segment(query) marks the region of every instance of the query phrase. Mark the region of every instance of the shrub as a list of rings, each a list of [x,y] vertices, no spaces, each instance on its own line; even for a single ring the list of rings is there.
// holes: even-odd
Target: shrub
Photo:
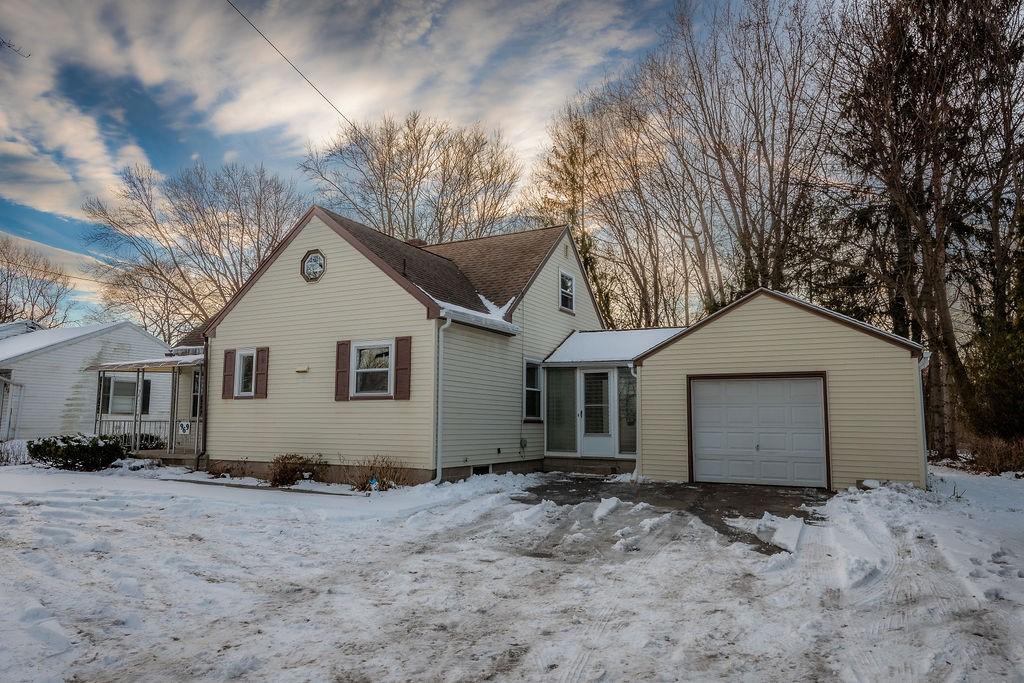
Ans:
[[[269,483],[275,487],[290,486],[305,478],[307,474],[313,481],[323,481],[326,473],[326,463],[319,454],[312,457],[293,453],[277,455],[270,464],[268,476]]]
[[[139,436],[139,450],[159,450],[166,449],[167,445],[166,441],[160,435],[147,433],[141,433]],[[122,433],[115,436],[105,437],[115,439],[127,449],[130,449],[132,445],[132,434],[128,433]]]
[[[971,451],[972,457],[965,464],[971,471],[995,475],[1005,472],[1024,472],[1024,438],[1007,440],[992,436],[970,436],[966,441],[967,450]]]
[[[73,435],[62,435],[29,441],[27,445],[28,454],[34,460],[60,469],[78,471],[95,471],[109,467],[112,463],[126,455],[126,449],[116,438],[105,436],[89,436],[80,433]]]
[[[349,464],[344,468],[343,481],[359,491],[367,491],[374,490],[383,491],[393,488],[410,485],[411,481],[408,470],[395,459],[388,456],[377,456],[366,458]]]

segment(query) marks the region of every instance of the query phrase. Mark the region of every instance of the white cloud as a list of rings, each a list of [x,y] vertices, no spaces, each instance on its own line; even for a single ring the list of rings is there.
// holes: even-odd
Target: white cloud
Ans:
[[[10,238],[22,246],[38,251],[55,265],[63,269],[70,277],[77,294],[76,299],[86,302],[99,302],[99,284],[91,280],[91,276],[88,270],[89,266],[100,264],[97,259],[89,255],[55,247],[0,230],[0,234]]]
[[[239,151],[232,149],[228,149],[230,150],[225,151],[221,160],[225,163],[231,163],[237,161],[239,157]]]
[[[276,136],[265,148],[297,156],[309,140],[318,141],[333,133],[339,116],[226,4],[192,0],[173,3],[40,3],[35,0],[7,0],[0,5],[0,25],[32,53],[31,59],[6,60],[0,67],[0,141],[10,148],[0,156],[0,195],[41,210],[77,217],[83,197],[110,192],[122,164],[147,162],[146,154],[121,126],[114,142],[94,114],[81,110],[59,92],[57,79],[62,65],[77,64],[109,77],[136,77],[154,98],[177,103],[165,113],[193,121],[196,113],[214,135],[261,132]],[[461,123],[479,121],[489,127],[501,127],[528,162],[543,143],[550,116],[586,79],[621,67],[619,54],[655,43],[655,28],[635,25],[635,9],[621,2],[577,3],[566,0],[528,0],[516,3],[474,0],[384,3],[279,1],[244,6],[250,17],[353,120],[416,109]],[[111,108],[109,125],[124,121],[124,111]],[[181,109],[183,97],[193,105]]]

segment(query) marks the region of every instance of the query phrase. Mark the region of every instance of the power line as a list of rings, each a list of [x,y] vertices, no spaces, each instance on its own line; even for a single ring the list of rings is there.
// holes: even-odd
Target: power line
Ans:
[[[235,4],[232,0],[225,0],[285,61],[304,79],[306,83],[324,99],[349,125],[354,127],[353,123],[293,62],[256,26]]]

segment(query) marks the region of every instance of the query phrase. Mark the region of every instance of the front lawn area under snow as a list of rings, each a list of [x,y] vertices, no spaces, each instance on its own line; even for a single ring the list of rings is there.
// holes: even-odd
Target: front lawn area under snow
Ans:
[[[0,469],[0,665],[3,680],[180,680],[184,679],[305,680],[682,680],[705,679],[987,680],[1024,678],[1024,479],[975,476],[936,467],[932,492],[889,486],[837,495],[818,510],[823,520],[800,528],[782,517],[775,522],[794,551],[767,554],[720,534],[692,515],[645,504],[641,485],[634,500],[619,498],[561,506],[523,492],[551,475],[480,476],[456,485],[426,485],[366,497],[315,495],[210,486],[140,476],[69,473],[19,465]],[[758,517],[736,522],[758,527]]]

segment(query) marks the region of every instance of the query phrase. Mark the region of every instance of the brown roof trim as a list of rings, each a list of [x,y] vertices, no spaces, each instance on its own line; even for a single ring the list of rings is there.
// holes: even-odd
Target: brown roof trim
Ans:
[[[634,362],[637,365],[642,365],[642,361],[669,345],[759,296],[763,295],[835,322],[908,350],[913,357],[921,357],[922,349],[918,344],[875,328],[865,323],[861,323],[841,314],[766,288],[759,288],[747,294],[709,316],[676,334],[637,357]]]
[[[439,306],[432,298],[386,263],[340,225],[321,207],[313,205],[298,221],[264,261],[220,311],[208,322],[203,331],[206,336],[215,336],[216,328],[223,319],[281,254],[313,217],[318,218],[415,298],[427,307],[427,318],[437,318],[440,313]]]
[[[565,235],[568,234],[570,244],[580,269],[594,309],[603,328],[606,324],[595,297],[588,277],[584,268],[571,232],[571,226],[562,226],[562,235],[552,245],[522,290],[517,296],[515,301],[504,316],[507,321],[511,321],[513,314],[525,297],[526,293],[533,284],[554,253]]]

